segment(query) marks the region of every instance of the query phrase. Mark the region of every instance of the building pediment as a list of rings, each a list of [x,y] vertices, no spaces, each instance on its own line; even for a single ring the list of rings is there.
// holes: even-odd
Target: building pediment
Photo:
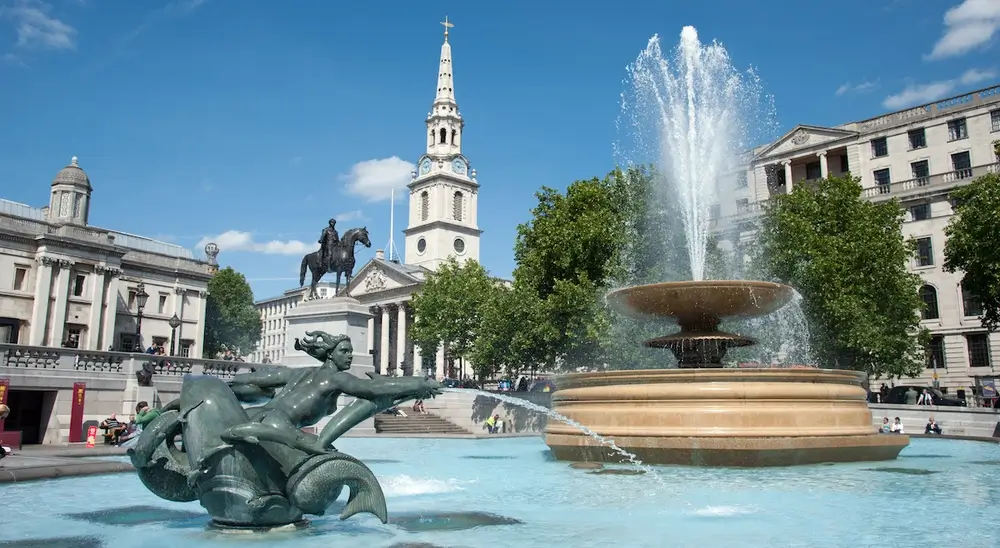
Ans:
[[[352,280],[346,289],[346,294],[355,297],[362,295],[373,294],[422,283],[423,278],[414,267],[387,262],[383,259],[374,258],[370,260]]]
[[[815,147],[824,143],[857,136],[857,132],[833,128],[804,125],[798,125],[770,146],[766,147],[757,154],[757,158],[762,158],[781,155],[799,149],[806,149]]]

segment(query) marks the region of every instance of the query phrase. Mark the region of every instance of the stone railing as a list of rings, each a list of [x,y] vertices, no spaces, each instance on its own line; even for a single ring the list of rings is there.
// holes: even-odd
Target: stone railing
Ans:
[[[221,360],[199,359],[171,356],[159,356],[140,353],[93,351],[63,348],[0,344],[0,376],[4,375],[3,369],[8,367],[8,372],[28,374],[35,376],[45,375],[45,371],[73,371],[79,374],[97,373],[130,375],[151,366],[155,380],[170,380],[178,382],[186,374],[202,374],[213,375],[223,379],[229,379],[242,370],[247,371],[252,367],[263,367],[263,365]]]
[[[864,189],[863,196],[874,200],[885,199],[913,192],[923,192],[934,191],[967,183],[983,175],[1000,172],[1000,163],[994,163],[936,174],[873,187]]]
[[[984,89],[926,104],[902,111],[884,115],[857,123],[860,131],[869,131],[877,128],[890,127],[907,123],[917,119],[929,117],[957,107],[988,102],[1000,93],[1000,85]]]

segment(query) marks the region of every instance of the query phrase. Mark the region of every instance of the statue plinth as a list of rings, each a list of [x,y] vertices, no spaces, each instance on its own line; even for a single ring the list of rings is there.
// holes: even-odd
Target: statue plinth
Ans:
[[[678,359],[679,369],[615,371],[561,375],[554,379],[553,410],[582,424],[647,463],[710,466],[779,466],[833,462],[893,460],[910,443],[906,435],[878,435],[872,423],[862,372],[820,369],[721,369],[727,349],[756,343],[751,337],[718,331],[722,318],[745,318],[772,313],[788,303],[795,293],[789,286],[769,282],[741,281],[706,281],[702,282],[672,282],[625,288],[609,293],[608,302],[617,309],[636,316],[674,319],[680,326],[680,332],[646,341],[646,346],[670,349]],[[621,462],[622,457],[580,431],[558,421],[548,421],[544,438],[557,460]]]

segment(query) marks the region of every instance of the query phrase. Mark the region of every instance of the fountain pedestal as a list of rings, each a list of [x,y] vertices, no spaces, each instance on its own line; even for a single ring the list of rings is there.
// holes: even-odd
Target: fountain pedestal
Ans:
[[[789,301],[793,292],[785,285],[762,282],[707,282],[666,283],[622,289],[609,295],[609,302],[632,313],[675,317],[683,329],[677,334],[648,341],[646,345],[671,348],[678,357],[682,369],[616,371],[562,375],[554,379],[553,410],[582,424],[647,463],[716,466],[779,466],[827,462],[894,460],[909,443],[908,436],[876,434],[864,387],[864,372],[818,369],[721,369],[721,361],[727,348],[742,345],[751,338],[716,331],[721,317],[745,317],[773,312]],[[544,437],[557,460],[619,462],[622,457],[571,426],[549,420]]]

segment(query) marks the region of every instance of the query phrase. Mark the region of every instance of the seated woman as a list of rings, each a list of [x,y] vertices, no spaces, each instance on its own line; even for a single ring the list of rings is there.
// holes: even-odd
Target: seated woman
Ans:
[[[942,430],[933,417],[930,417],[928,422],[925,427],[925,434],[936,434],[940,435],[942,432]]]
[[[888,417],[884,417],[880,430],[881,433],[890,433],[891,431],[891,427],[890,422]]]

